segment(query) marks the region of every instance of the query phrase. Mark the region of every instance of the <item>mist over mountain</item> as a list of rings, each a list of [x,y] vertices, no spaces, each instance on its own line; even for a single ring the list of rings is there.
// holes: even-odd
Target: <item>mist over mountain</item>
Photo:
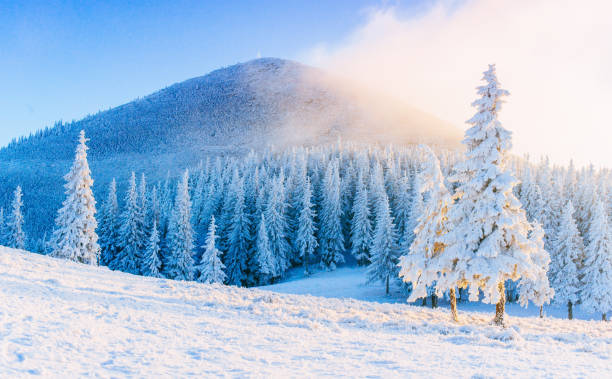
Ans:
[[[15,186],[23,187],[27,230],[32,238],[40,237],[50,226],[63,197],[63,176],[69,169],[79,131],[84,129],[89,142],[89,158],[95,184],[94,193],[100,202],[110,180],[115,176],[122,192],[125,180],[131,171],[144,172],[150,182],[178,174],[183,168],[193,166],[208,155],[235,154],[268,146],[282,146],[300,144],[314,144],[341,139],[374,142],[455,144],[459,139],[459,129],[384,95],[365,90],[343,80],[332,77],[321,70],[291,61],[272,58],[263,58],[213,71],[207,75],[187,80],[125,104],[70,123],[57,123],[30,136],[21,138],[0,149],[0,204],[8,205]]]

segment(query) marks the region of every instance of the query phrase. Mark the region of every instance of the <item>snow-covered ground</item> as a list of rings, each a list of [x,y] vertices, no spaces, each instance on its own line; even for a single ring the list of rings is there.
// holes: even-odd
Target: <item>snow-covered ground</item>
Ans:
[[[304,376],[445,377],[612,377],[612,324],[595,321],[544,319],[529,317],[509,317],[510,327],[503,329],[489,325],[491,314],[463,311],[460,325],[451,323],[446,309],[433,310],[400,303],[386,304],[349,299],[339,299],[276,293],[259,289],[244,289],[139,277],[0,247],[0,377],[108,377],[263,376],[286,377]],[[319,281],[320,295],[331,285]],[[336,281],[332,284],[338,289],[343,284]],[[270,288],[280,292],[282,284]]]
[[[292,269],[287,278],[282,282],[260,288],[280,293],[319,296],[330,298],[351,299],[382,303],[406,303],[407,295],[395,284],[391,286],[390,295],[385,295],[385,289],[383,283],[374,283],[366,284],[366,268],[352,267],[343,267],[333,271],[319,271],[308,277],[303,276],[303,269]],[[516,303],[506,303],[506,311],[509,316],[530,317],[539,316],[539,307],[530,304],[525,308]],[[458,303],[459,312],[467,311],[472,312],[478,312],[487,314],[492,318],[495,311],[495,305],[478,302],[466,302]],[[547,317],[562,318],[567,318],[567,307],[562,305],[544,305],[544,312]],[[601,313],[588,313],[579,307],[574,307],[574,318],[585,320],[601,320]],[[445,299],[439,299],[438,307],[449,308],[449,302]],[[412,305],[421,306],[421,301],[417,301]],[[427,306],[431,305],[428,298]]]

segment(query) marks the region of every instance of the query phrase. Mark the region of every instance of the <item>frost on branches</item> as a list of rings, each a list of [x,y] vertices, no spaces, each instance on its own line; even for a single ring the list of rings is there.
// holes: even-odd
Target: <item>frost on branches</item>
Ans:
[[[558,304],[567,304],[568,308],[568,318],[573,319],[572,307],[579,299],[579,292],[581,287],[578,270],[584,253],[584,245],[573,216],[575,211],[572,203],[570,199],[562,210],[558,233],[554,242],[555,246],[555,253],[552,257],[550,273],[550,280],[555,292],[554,302]]]
[[[589,235],[590,242],[586,249],[583,276],[585,284],[581,294],[582,300],[582,307],[589,312],[602,312],[602,320],[606,320],[606,312],[612,311],[612,238],[606,212],[602,201],[596,201],[590,224]]]
[[[169,255],[166,267],[167,277],[177,280],[192,280],[193,274],[193,264],[194,234],[191,222],[191,203],[189,193],[189,175],[187,169],[178,184],[173,212],[171,217],[168,234],[169,234]]]
[[[216,246],[216,241],[217,237],[216,232],[215,218],[212,216],[209,226],[204,247],[204,250],[199,265],[195,266],[199,274],[197,281],[204,283],[223,283],[227,277],[223,271],[225,267],[220,259],[221,251]]]
[[[445,267],[438,267],[439,261],[435,259],[445,248],[442,238],[448,231],[447,218],[447,211],[452,201],[449,192],[444,183],[444,178],[440,168],[438,159],[428,146],[422,146],[425,162],[416,182],[418,186],[417,196],[425,195],[426,200],[422,214],[418,219],[418,223],[414,231],[414,239],[407,254],[403,255],[400,259],[400,276],[404,281],[412,283],[412,290],[409,301],[428,296],[427,287],[433,285],[438,279],[438,273],[450,269]],[[436,287],[438,296],[442,295],[443,291],[455,287],[444,288],[438,284]]]
[[[494,65],[490,65],[484,76],[485,85],[478,87],[479,98],[472,105],[477,108],[477,113],[467,122],[473,126],[468,129],[462,142],[466,147],[465,160],[455,166],[455,175],[450,179],[459,184],[455,194],[457,201],[449,211],[449,221],[452,226],[444,239],[447,246],[439,257],[441,267],[446,268],[438,283],[442,288],[461,287],[469,286],[470,300],[478,300],[479,290],[483,292],[485,302],[497,303],[495,323],[503,324],[505,297],[504,281],[524,278],[536,280],[541,270],[532,255],[542,253],[540,248],[527,236],[532,227],[513,192],[513,188],[517,182],[506,165],[511,144],[511,133],[503,128],[497,117],[503,103],[502,98],[510,93],[499,87]]]
[[[24,218],[22,210],[23,205],[22,196],[22,191],[20,186],[17,186],[13,194],[13,200],[11,204],[11,212],[6,226],[7,230],[6,242],[9,247],[20,249],[25,249],[26,241],[26,235],[24,231]]]
[[[530,277],[526,276],[522,277],[518,285],[519,297],[519,303],[523,306],[527,306],[529,301],[531,301],[542,310],[542,304],[549,303],[554,295],[554,291],[551,287],[547,276],[547,272],[549,268],[550,260],[549,254],[544,247],[544,230],[538,222],[535,222],[531,231],[529,237],[535,247],[531,255],[531,257],[536,267],[537,273],[536,277]]]
[[[87,150],[85,134],[81,131],[74,161],[71,170],[64,178],[66,180],[65,189],[66,198],[56,217],[56,227],[53,233],[52,241],[53,245],[52,256],[88,264],[97,265],[100,249],[98,243],[98,235],[96,234],[97,222],[95,218],[96,208],[96,203],[91,189],[93,182],[87,159]]]

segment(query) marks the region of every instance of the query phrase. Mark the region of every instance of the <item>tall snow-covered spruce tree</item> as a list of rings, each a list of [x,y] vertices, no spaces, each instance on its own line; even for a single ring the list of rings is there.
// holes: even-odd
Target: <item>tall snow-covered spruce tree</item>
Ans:
[[[144,251],[142,274],[147,276],[158,277],[162,277],[161,272],[161,261],[159,256],[160,252],[160,239],[156,221],[153,221],[153,225],[151,230],[149,240],[145,252]]]
[[[323,194],[320,217],[321,222],[319,230],[320,236],[320,240],[319,244],[321,259],[321,266],[326,269],[335,270],[336,265],[344,262],[343,252],[345,248],[343,231],[342,230],[342,213],[340,191],[340,181],[338,164],[338,160],[333,160],[328,165],[323,182]]]
[[[573,319],[573,306],[579,299],[579,292],[581,287],[581,283],[579,279],[579,268],[583,259],[584,251],[584,245],[582,237],[580,235],[575,221],[573,215],[575,211],[571,199],[562,210],[559,229],[554,242],[555,246],[555,254],[553,255],[550,270],[550,281],[555,291],[554,302],[558,304],[567,304],[568,314],[568,319]]]
[[[245,205],[244,181],[241,177],[236,185],[234,197],[235,201],[229,228],[229,232],[227,244],[228,249],[225,256],[225,264],[228,284],[239,286],[243,284],[246,278],[246,274],[249,248],[252,239],[250,233],[250,222]]]
[[[217,240],[215,219],[212,215],[209,225],[203,252],[200,263],[195,267],[199,274],[196,280],[200,282],[209,284],[212,283],[223,283],[227,277],[224,271],[225,266],[223,264],[220,257],[221,251],[216,246],[216,238]]]
[[[119,214],[119,210],[116,192],[116,182],[114,178],[110,184],[106,200],[102,206],[101,215],[101,221],[99,227],[99,242],[101,250],[100,259],[100,264],[103,265],[109,266],[116,257],[119,250],[119,224],[118,220]]]
[[[142,260],[141,253],[144,247],[140,244],[143,239],[142,235],[144,234],[143,223],[139,217],[140,213],[135,174],[133,171],[130,177],[128,190],[126,194],[124,210],[121,216],[121,225],[119,231],[119,244],[120,249],[115,259],[110,262],[109,268],[139,275],[142,264]]]
[[[258,267],[259,280],[261,284],[266,284],[277,275],[275,267],[275,263],[266,226],[265,216],[262,212],[257,231],[255,254],[256,260]]]
[[[74,162],[70,171],[64,178],[67,182],[64,186],[66,198],[58,212],[55,222],[56,226],[52,238],[53,248],[51,255],[57,257],[87,264],[98,265],[100,249],[98,242],[98,236],[96,232],[97,222],[95,218],[96,208],[96,203],[91,189],[93,182],[87,159],[87,150],[85,134],[83,129],[80,134]]]
[[[22,210],[23,206],[22,194],[22,190],[20,186],[17,186],[13,194],[13,199],[11,205],[11,211],[6,225],[7,229],[6,243],[10,247],[18,249],[25,249],[26,243],[26,235],[23,227],[24,225],[24,218]]]
[[[381,281],[385,284],[385,292],[388,296],[390,292],[390,279],[397,276],[399,270],[397,267],[399,255],[399,250],[397,244],[397,237],[393,220],[391,213],[387,196],[386,191],[382,191],[377,197],[376,216],[376,225],[374,230],[370,248],[371,254],[371,261],[367,271],[368,282]]]
[[[356,185],[356,194],[352,209],[351,236],[350,240],[351,248],[351,253],[359,265],[367,265],[370,261],[370,247],[372,231],[369,206],[368,191],[363,176],[363,169],[358,174]]]
[[[315,235],[316,227],[314,224],[315,212],[312,202],[312,193],[310,179],[306,176],[301,200],[299,205],[301,208],[299,212],[296,239],[296,244],[299,250],[299,254],[303,262],[305,276],[309,274],[309,263],[318,245]]]
[[[412,284],[412,290],[409,301],[414,301],[419,298],[425,298],[428,294],[427,288],[435,285],[439,274],[444,268],[437,266],[440,262],[435,258],[442,253],[445,247],[443,240],[444,236],[448,231],[447,213],[452,201],[449,192],[444,183],[444,177],[440,169],[439,160],[428,146],[421,146],[425,158],[422,169],[418,175],[416,195],[426,198],[422,213],[419,217],[414,233],[414,239],[407,253],[401,257],[399,265],[401,269],[399,273],[403,280]],[[455,286],[451,285],[447,287],[436,285],[436,296],[441,296],[444,291],[450,290],[451,310],[453,319],[457,321]]]
[[[194,234],[191,222],[191,204],[189,192],[189,174],[187,169],[178,183],[174,207],[170,222],[168,234],[169,242],[169,256],[165,265],[166,275],[170,278],[177,280],[192,280],[193,276],[193,264]]]
[[[505,300],[504,281],[522,278],[536,279],[541,269],[533,259],[533,255],[548,254],[541,251],[540,247],[527,237],[532,228],[520,203],[512,192],[517,181],[506,166],[511,145],[511,133],[503,128],[497,117],[503,103],[502,98],[508,95],[508,91],[500,88],[496,75],[495,65],[490,65],[484,73],[485,85],[478,87],[480,98],[471,104],[477,108],[477,113],[467,122],[473,126],[467,130],[463,142],[466,147],[465,160],[455,165],[455,173],[451,180],[459,184],[455,194],[457,201],[451,208],[448,215],[450,224],[449,231],[444,237],[445,249],[437,258],[443,273],[437,282],[442,288],[463,287],[469,286],[470,300],[478,300],[480,290],[484,295],[483,302],[496,303],[496,312],[494,323],[500,325],[504,324]]]
[[[602,320],[606,321],[606,313],[612,310],[612,237],[605,208],[601,201],[595,199],[595,203],[590,222],[589,237],[590,242],[585,251],[585,260],[583,268],[583,279],[585,283],[581,291],[582,301],[582,307],[591,312],[600,312],[602,315]]]

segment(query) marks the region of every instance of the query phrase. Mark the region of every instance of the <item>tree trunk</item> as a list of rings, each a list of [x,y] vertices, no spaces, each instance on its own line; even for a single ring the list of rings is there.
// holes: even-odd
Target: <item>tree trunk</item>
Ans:
[[[386,280],[386,295],[389,295],[389,285],[390,275],[387,275]]]
[[[455,288],[451,288],[450,291],[450,301],[451,315],[454,322],[458,322],[457,307],[456,299]]]
[[[427,304],[427,297],[423,297],[422,304],[422,306],[426,306]]]
[[[541,305],[540,308],[540,318],[543,318],[543,305]]]
[[[437,301],[438,299],[436,295],[434,294],[432,294],[431,297],[431,307],[433,308],[437,308]]]
[[[496,305],[496,312],[494,320],[495,325],[503,326],[504,322],[505,304],[506,301],[505,294],[504,282],[503,281],[498,284],[498,289],[500,296],[499,302]]]
[[[304,258],[304,262],[303,264],[304,268],[304,272],[305,276],[309,276],[308,267],[308,254],[305,254]]]
[[[607,313],[602,313],[602,321],[607,321],[606,314]]]
[[[568,305],[567,303],[568,309],[568,319],[571,320],[573,319],[573,305],[571,301],[568,301]]]

